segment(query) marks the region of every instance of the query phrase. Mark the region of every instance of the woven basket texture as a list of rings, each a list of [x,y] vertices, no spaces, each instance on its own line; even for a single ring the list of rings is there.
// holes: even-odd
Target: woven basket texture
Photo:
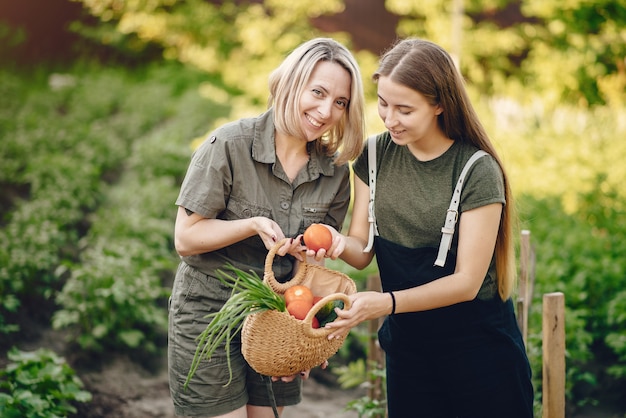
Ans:
[[[275,278],[272,269],[273,260],[277,250],[282,246],[284,240],[278,242],[268,253],[265,264],[264,281],[278,294],[282,295],[290,287],[301,284],[310,288],[314,295],[322,297],[308,313],[304,320],[298,320],[286,312],[271,310],[248,316],[244,322],[241,336],[243,356],[253,369],[261,374],[269,376],[290,376],[320,365],[335,354],[345,341],[345,336],[339,339],[327,340],[331,330],[323,328],[316,329],[312,327],[312,320],[319,309],[329,301],[341,299],[348,309],[351,304],[347,296],[356,292],[356,286],[353,280],[343,273],[321,266],[301,261],[294,277],[286,283],[279,283]]]

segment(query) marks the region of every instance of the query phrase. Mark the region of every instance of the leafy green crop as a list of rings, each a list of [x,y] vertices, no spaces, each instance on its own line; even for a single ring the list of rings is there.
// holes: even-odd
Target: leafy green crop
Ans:
[[[83,385],[73,370],[63,359],[50,350],[42,349],[32,352],[24,352],[14,348],[9,351],[8,356],[10,362],[4,370],[0,370],[0,415],[4,418],[55,418],[64,417],[76,412],[73,402],[90,402],[92,397],[90,393],[82,389]]]

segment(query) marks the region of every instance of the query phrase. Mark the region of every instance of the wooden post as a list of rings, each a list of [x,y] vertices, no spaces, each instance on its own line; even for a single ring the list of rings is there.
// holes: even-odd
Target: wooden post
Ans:
[[[563,292],[556,292],[543,295],[543,316],[542,321],[543,339],[543,418],[565,418],[565,412],[565,305]]]
[[[524,342],[527,343],[529,306],[532,300],[532,293],[534,274],[531,275],[533,262],[530,241],[530,231],[522,229],[520,241],[520,273],[518,289],[517,310],[517,314],[518,324],[520,328]]]

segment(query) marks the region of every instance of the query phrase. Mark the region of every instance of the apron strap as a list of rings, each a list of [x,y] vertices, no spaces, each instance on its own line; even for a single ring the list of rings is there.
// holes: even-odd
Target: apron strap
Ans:
[[[374,206],[376,185],[376,174],[377,176],[376,167],[377,163],[376,158],[376,136],[374,135],[368,137],[368,164],[369,170],[368,174],[370,199],[369,197],[368,211],[369,233],[368,243],[366,247],[363,251],[365,253],[370,252],[373,247],[374,241],[374,237],[379,235],[376,222]]]
[[[448,252],[451,246],[452,240],[455,230],[455,226],[458,219],[458,207],[460,202],[460,198],[464,180],[470,168],[476,160],[483,156],[488,155],[488,153],[478,149],[470,158],[465,165],[458,179],[449,207],[447,211],[445,223],[441,230],[442,234],[437,258],[434,265],[442,267],[444,266]]]

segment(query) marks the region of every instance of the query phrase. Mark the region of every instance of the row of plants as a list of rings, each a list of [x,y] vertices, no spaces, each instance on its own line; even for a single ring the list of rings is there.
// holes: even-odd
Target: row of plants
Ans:
[[[75,243],[88,226],[85,215],[98,207],[107,178],[113,177],[121,165],[132,143],[134,124],[116,123],[116,117],[123,108],[124,98],[118,95],[124,79],[113,71],[99,73],[97,78],[65,76],[65,87],[48,83],[48,74],[36,72],[27,76],[15,74],[5,70],[2,74],[3,101],[0,110],[0,127],[3,139],[1,146],[0,159],[2,166],[0,181],[8,192],[3,203],[0,243],[0,291],[3,295],[0,310],[0,329],[4,332],[16,330],[16,324],[12,323],[11,316],[27,299],[48,298],[62,284],[56,268],[75,257]]]
[[[75,359],[82,353],[124,352],[155,353],[163,343],[167,314],[165,305],[176,260],[172,243],[174,201],[190,155],[190,138],[206,131],[211,119],[224,114],[223,108],[202,97],[197,88],[206,76],[177,65],[151,66],[134,70],[79,64],[61,74],[43,69],[26,74],[5,70],[0,73],[0,89],[6,99],[0,105],[0,127],[3,139],[0,145],[0,183],[7,192],[0,201],[0,332],[3,336],[1,365],[0,416],[66,417],[75,411],[73,403],[91,400],[79,378],[61,355],[46,349],[30,352],[7,346],[14,340],[19,346],[20,335],[33,331],[18,328],[34,316],[57,329],[64,329]]]
[[[177,66],[165,65],[128,71],[114,68],[72,68],[71,76],[51,77],[50,71],[25,74],[3,70],[0,76],[0,121],[0,183],[5,191],[0,200],[0,333],[7,336],[38,301],[47,301],[55,311],[49,319],[56,329],[65,329],[84,352],[116,352],[159,353],[166,326],[166,301],[177,260],[172,243],[176,196],[190,156],[190,141],[208,131],[216,119],[228,116],[231,99],[215,104],[218,89],[205,87],[213,100],[205,100],[197,89],[204,77]],[[626,292],[622,288],[626,266],[623,258],[626,227],[623,223],[625,198],[611,166],[624,147],[613,139],[622,131],[617,110],[596,113],[601,119],[586,118],[584,129],[555,132],[554,121],[562,109],[538,116],[521,108],[516,127],[501,126],[502,120],[488,120],[489,130],[507,141],[500,142],[517,190],[523,229],[530,229],[537,259],[535,294],[529,322],[529,349],[539,401],[541,396],[541,294],[561,290],[566,296],[568,399],[571,404],[597,403],[603,390],[626,387]],[[350,386],[369,379],[363,359],[370,336],[363,328],[353,332],[337,356],[348,362],[340,381]],[[373,268],[358,272],[339,262],[328,265],[351,275],[362,289]],[[365,416],[382,408],[379,399],[361,399],[351,405]],[[588,158],[590,137],[597,158]],[[575,163],[582,171],[562,169]]]
[[[8,353],[9,363],[6,368],[0,371],[0,415],[5,418],[21,418],[25,417],[42,418],[55,418],[64,417],[77,412],[75,402],[89,402],[92,398],[91,393],[83,389],[83,383],[65,359],[53,351],[42,347],[32,352],[26,352],[13,348]]]
[[[69,276],[56,300],[60,308],[54,313],[52,325],[57,329],[69,327],[76,336],[76,340],[83,349],[91,351],[137,349],[154,353],[167,326],[166,302],[171,290],[171,281],[177,260],[173,252],[173,227],[176,210],[174,205],[189,159],[189,139],[207,129],[207,114],[214,118],[221,110],[209,106],[193,88],[176,99],[176,107],[171,122],[165,122],[135,140],[118,181],[107,190],[105,200],[91,216],[91,227],[83,239],[85,247],[76,263],[69,268]],[[153,93],[150,100],[160,100]]]
[[[79,66],[62,75],[42,71],[20,76],[8,71],[3,71],[0,85],[5,99],[0,106],[0,124],[3,140],[0,146],[0,183],[6,191],[1,205],[0,266],[0,292],[3,296],[0,317],[3,333],[17,329],[10,319],[24,301],[37,297],[52,299],[85,258],[93,257],[89,252],[125,252],[118,238],[144,241],[155,233],[161,237],[145,243],[149,251],[159,246],[170,250],[171,216],[163,217],[173,203],[172,192],[182,177],[190,151],[187,145],[192,133],[205,131],[212,110],[206,109],[206,101],[183,83],[197,84],[200,76],[177,76],[169,83],[170,76],[180,71],[180,67],[152,68],[126,72],[123,68],[93,70]],[[118,271],[113,276],[125,276]]]

